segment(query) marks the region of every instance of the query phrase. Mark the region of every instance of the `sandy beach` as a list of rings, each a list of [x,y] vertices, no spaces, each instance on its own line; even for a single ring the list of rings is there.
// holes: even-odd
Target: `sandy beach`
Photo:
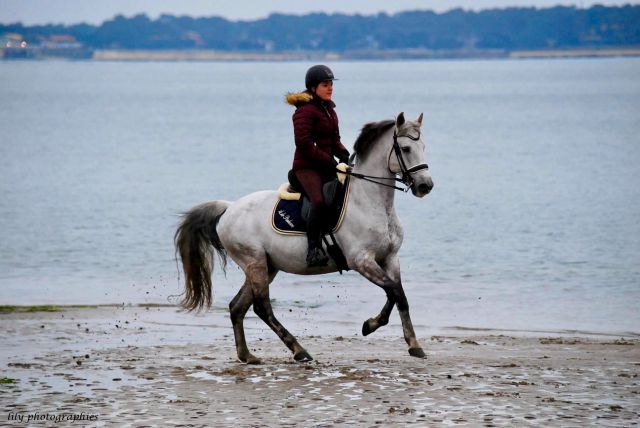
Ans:
[[[354,327],[354,336],[341,336],[301,334],[299,340],[316,360],[303,364],[295,363],[285,346],[251,314],[246,323],[251,349],[264,360],[262,365],[245,365],[236,360],[232,332],[226,311],[219,309],[200,316],[178,312],[174,307],[109,306],[92,308],[66,308],[60,312],[17,312],[0,314],[0,333],[3,342],[0,426],[406,426],[635,426],[640,419],[640,342],[639,338],[542,333],[459,330],[420,337],[429,358],[422,360],[408,356],[398,325],[389,325],[383,333],[362,338]],[[293,325],[291,331],[302,330]]]

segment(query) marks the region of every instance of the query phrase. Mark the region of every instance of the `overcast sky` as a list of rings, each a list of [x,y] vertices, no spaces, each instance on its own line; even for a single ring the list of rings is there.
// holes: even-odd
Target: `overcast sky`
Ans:
[[[198,17],[205,16],[220,16],[233,20],[252,20],[265,17],[274,12],[293,14],[303,14],[313,12],[356,14],[374,14],[380,12],[393,13],[406,10],[432,10],[441,12],[458,7],[474,10],[517,6],[522,7],[549,7],[560,4],[588,7],[594,4],[612,5],[633,4],[640,4],[640,0],[621,1],[609,0],[590,1],[586,0],[434,0],[313,0],[248,0],[244,1],[216,0],[0,0],[0,23],[21,22],[27,24],[60,23],[68,24],[84,22],[98,24],[118,14],[122,14],[129,17],[143,12],[154,19],[163,13]]]

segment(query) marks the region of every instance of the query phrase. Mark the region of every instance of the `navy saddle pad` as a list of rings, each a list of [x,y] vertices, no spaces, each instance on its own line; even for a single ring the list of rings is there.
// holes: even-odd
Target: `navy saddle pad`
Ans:
[[[308,198],[304,197],[297,201],[292,201],[279,199],[274,208],[272,219],[272,226],[277,232],[285,234],[306,234],[306,220],[309,208]],[[336,180],[325,184],[323,189],[325,197],[325,202],[332,201],[329,207],[325,212],[324,227],[325,233],[336,232],[342,222],[344,215],[348,193],[349,183],[348,178],[343,186]]]

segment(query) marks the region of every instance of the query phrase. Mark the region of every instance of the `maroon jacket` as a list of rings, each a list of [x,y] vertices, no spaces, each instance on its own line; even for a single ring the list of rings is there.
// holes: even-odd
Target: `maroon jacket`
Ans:
[[[334,156],[348,154],[348,150],[341,144],[339,129],[338,118],[334,109],[335,105],[332,101],[324,102],[306,91],[298,94],[289,94],[286,102],[297,107],[293,115],[293,122],[296,147],[292,170],[312,169],[327,174],[334,174],[336,162]]]

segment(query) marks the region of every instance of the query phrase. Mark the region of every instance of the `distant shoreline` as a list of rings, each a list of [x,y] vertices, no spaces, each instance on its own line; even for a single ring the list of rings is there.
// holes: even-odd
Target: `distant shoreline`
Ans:
[[[621,49],[617,49],[585,49],[563,50],[535,50],[511,51],[509,57],[512,58],[567,58],[590,57],[621,57],[640,56],[640,48]]]
[[[401,50],[373,50],[334,52],[300,51],[282,52],[223,51],[211,50],[98,50],[80,55],[74,50],[56,50],[54,54],[39,53],[28,55],[5,55],[5,50],[0,49],[0,58],[26,60],[79,60],[102,61],[199,62],[223,62],[227,61],[250,62],[320,61],[358,60],[371,61],[415,60],[467,59],[526,59],[631,57],[640,56],[640,47],[625,48],[591,49],[587,48],[548,50],[429,50],[423,49]]]
[[[200,50],[185,51],[171,50],[154,51],[150,50],[96,50],[92,59],[98,61],[295,61],[318,60],[326,61],[349,60],[365,60],[462,59],[493,59],[553,58],[604,57],[640,56],[640,48],[634,48],[624,49],[616,48],[610,49],[541,50],[525,50],[513,51],[491,50],[438,50],[434,51],[422,50],[349,51],[340,53],[334,52],[313,52],[309,51],[295,52],[251,52]]]

